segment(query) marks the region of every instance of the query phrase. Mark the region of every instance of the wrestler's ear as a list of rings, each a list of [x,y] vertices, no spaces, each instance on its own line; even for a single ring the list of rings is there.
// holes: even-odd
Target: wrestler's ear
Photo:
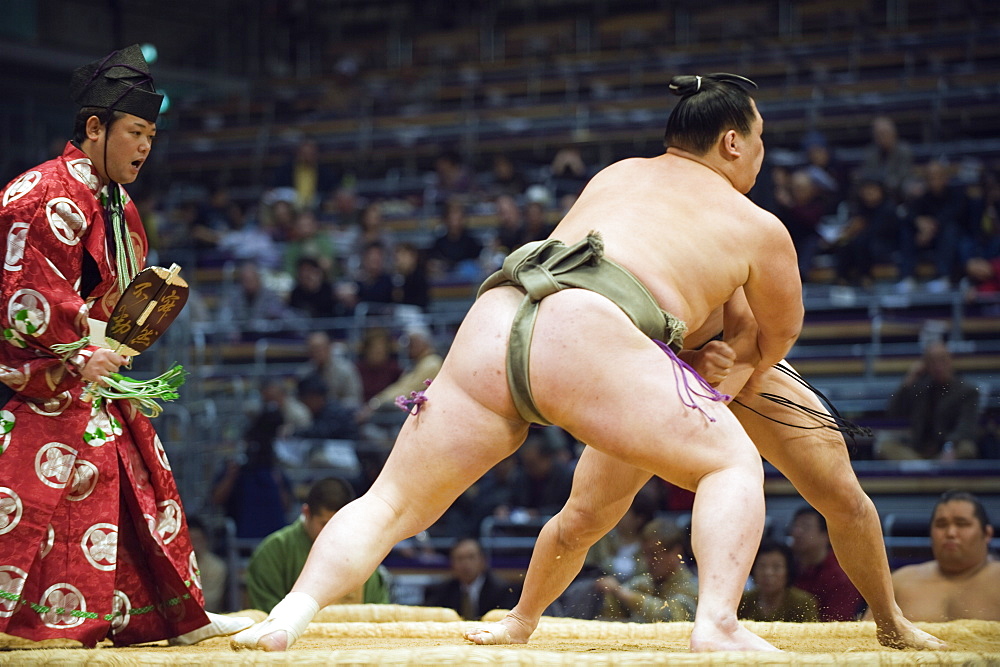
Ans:
[[[88,140],[96,141],[99,139],[104,129],[104,125],[96,115],[91,115],[87,120],[85,126],[86,136]]]
[[[719,141],[719,149],[722,157],[728,161],[733,161],[737,159],[741,156],[741,144],[738,132],[734,128],[724,132]]]

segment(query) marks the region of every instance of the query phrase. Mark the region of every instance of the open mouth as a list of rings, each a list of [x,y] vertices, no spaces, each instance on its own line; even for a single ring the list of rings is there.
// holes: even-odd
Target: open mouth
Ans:
[[[139,160],[133,160],[131,164],[134,168],[139,169],[142,165],[144,161],[141,159],[137,159]]]

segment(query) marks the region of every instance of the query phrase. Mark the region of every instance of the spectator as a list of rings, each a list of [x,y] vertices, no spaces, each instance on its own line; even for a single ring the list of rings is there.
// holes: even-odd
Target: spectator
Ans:
[[[297,144],[294,155],[288,162],[276,171],[273,181],[273,187],[290,188],[294,191],[296,207],[302,210],[314,210],[318,207],[321,194],[329,190],[333,185],[333,179],[329,168],[319,162],[319,148],[316,140],[310,137],[303,137]]]
[[[543,200],[540,196],[530,197],[525,208],[525,220],[519,246],[532,241],[545,239],[549,237],[554,229],[554,225],[549,223],[548,216],[547,200]]]
[[[204,522],[198,516],[188,516],[188,527],[197,564],[197,576],[205,598],[205,607],[206,611],[221,612],[225,611],[225,596],[228,573],[228,568],[225,560],[213,552],[209,533]]]
[[[496,609],[511,609],[517,602],[519,593],[512,584],[502,580],[490,571],[485,555],[477,540],[470,538],[456,540],[450,550],[449,555],[451,570],[451,578],[444,582],[428,586],[424,595],[423,606],[450,608],[456,610],[463,619],[470,620],[479,619],[487,612]]]
[[[794,586],[813,595],[818,602],[819,618],[822,622],[855,620],[862,601],[862,597],[844,572],[837,560],[830,545],[825,518],[811,506],[804,506],[795,513],[789,530],[790,544],[794,559],[794,565],[797,575],[793,581]]]
[[[582,191],[590,177],[580,149],[574,146],[566,146],[557,151],[550,166],[550,170],[554,195],[557,200],[566,194],[577,195]]]
[[[289,238],[284,245],[283,269],[290,275],[294,274],[300,257],[309,257],[317,261],[327,274],[332,277],[336,275],[335,254],[333,242],[330,236],[321,228],[316,215],[312,210],[306,209],[298,213]]]
[[[970,493],[950,491],[940,497],[932,513],[930,532],[933,560],[900,568],[893,575],[893,585],[897,603],[905,616],[915,621],[944,622],[959,619],[976,619],[1000,622],[1000,562],[990,556],[989,549],[994,532],[981,502]]]
[[[446,205],[443,219],[444,229],[438,233],[428,252],[428,259],[433,263],[434,273],[459,273],[477,277],[479,273],[477,262],[483,249],[481,242],[469,231],[465,205],[457,200],[450,200]]]
[[[874,280],[873,269],[876,263],[891,261],[898,246],[901,227],[895,204],[887,198],[884,185],[874,178],[866,178],[857,183],[855,199],[850,204],[848,221],[834,245],[838,278],[851,284],[870,283]]]
[[[532,518],[552,516],[562,508],[569,496],[572,485],[572,468],[560,458],[560,446],[554,443],[543,432],[535,431],[530,433],[518,452],[520,467],[515,476],[511,501],[511,511],[524,510]]]
[[[288,299],[288,305],[297,311],[313,318],[328,318],[345,314],[346,307],[336,300],[332,284],[319,262],[311,257],[301,257],[297,263],[295,283]]]
[[[492,157],[491,178],[487,192],[492,197],[506,196],[517,197],[525,190],[527,184],[523,176],[509,156],[500,152]]]
[[[969,205],[968,228],[962,243],[961,259],[976,258],[991,260],[1000,256],[1000,174],[994,169],[983,169],[979,184],[969,188]]]
[[[819,232],[819,225],[826,212],[826,204],[818,187],[808,171],[800,169],[793,172],[790,176],[787,189],[779,190],[777,194],[779,208],[778,216],[788,229],[798,254],[799,271],[804,281],[807,277],[812,265],[813,259],[821,247],[823,240]]]
[[[274,442],[282,421],[280,413],[272,409],[265,409],[250,423],[245,435],[247,442],[245,461],[230,460],[213,486],[211,499],[235,522],[236,538],[262,538],[286,524],[286,518],[292,499],[290,483],[278,464],[274,451]]]
[[[355,294],[357,301],[372,304],[389,304],[393,302],[393,294],[394,286],[393,277],[387,268],[386,259],[386,248],[378,241],[368,243],[364,248],[360,269],[357,274]]]
[[[596,581],[597,590],[605,593],[604,617],[637,622],[690,621],[694,619],[697,602],[698,588],[696,579],[684,561],[687,537],[686,532],[667,519],[657,518],[648,523],[643,530],[641,552],[645,562],[647,571],[632,578],[623,584],[611,574]]]
[[[283,243],[291,237],[298,211],[293,202],[279,194],[272,193],[263,197],[261,209],[263,213],[261,220],[261,225],[276,242]]]
[[[844,167],[835,158],[825,136],[820,132],[814,130],[807,133],[802,140],[802,146],[806,161],[804,169],[820,188],[827,203],[827,211],[832,212],[840,203],[846,199],[848,178]]]
[[[225,286],[216,320],[220,331],[231,341],[241,340],[248,341],[259,338],[261,329],[260,325],[264,323],[288,323],[289,312],[282,299],[264,283],[264,278],[258,265],[251,261],[246,261],[239,265],[236,272],[236,281]]]
[[[277,431],[277,438],[283,438],[289,436],[296,431],[309,427],[312,423],[312,415],[308,409],[290,390],[288,382],[285,378],[270,377],[263,380],[260,392],[262,411],[276,411],[280,417],[280,424]]]
[[[355,364],[362,382],[362,398],[366,405],[374,396],[393,383],[401,376],[402,370],[393,353],[393,342],[388,332],[381,328],[370,328],[365,330],[359,357]]]
[[[497,219],[496,242],[498,246],[498,251],[507,254],[518,248],[523,243],[524,223],[522,212],[514,196],[504,194],[497,197],[495,203]]]
[[[944,342],[934,342],[927,345],[920,360],[914,363],[891,398],[886,412],[887,416],[905,419],[908,427],[908,436],[900,441],[888,440],[880,444],[878,452],[881,459],[932,459],[951,460],[956,458],[969,459],[976,458],[978,454],[975,437],[978,416],[979,396],[978,388],[966,383],[956,375],[951,354]]]
[[[219,234],[218,249],[221,254],[228,258],[239,261],[250,261],[267,270],[277,270],[279,266],[280,251],[272,236],[258,225],[239,202],[229,201],[226,211],[227,228]]]
[[[777,622],[814,622],[819,620],[816,597],[792,585],[796,577],[792,552],[787,546],[771,540],[765,540],[760,547],[751,572],[754,586],[743,595],[738,611],[739,618],[755,621]]]
[[[865,150],[863,159],[857,173],[863,177],[873,177],[884,183],[892,199],[897,202],[902,200],[905,187],[913,173],[913,157],[912,150],[908,143],[900,139],[895,122],[887,116],[878,116],[871,122],[872,140]]]
[[[324,379],[315,373],[300,380],[298,384],[297,397],[310,411],[312,422],[308,427],[295,431],[293,435],[300,438],[331,439],[355,439],[358,435],[355,410],[329,396],[329,389]]]
[[[452,150],[445,150],[435,158],[433,182],[425,198],[437,207],[442,208],[455,197],[462,197],[468,194],[472,189],[472,179],[467,168],[458,154]]]
[[[918,261],[922,259],[931,262],[934,272],[934,279],[927,286],[930,291],[942,291],[948,288],[952,275],[956,268],[957,247],[967,213],[967,204],[963,191],[950,185],[950,171],[947,165],[939,161],[932,161],[925,165],[922,194],[911,204],[908,218],[902,226],[900,264],[901,290],[912,289]]]
[[[378,202],[371,202],[363,208],[360,214],[360,226],[356,233],[351,240],[351,248],[347,263],[347,274],[355,279],[362,268],[361,261],[366,248],[373,243],[379,243],[384,251],[383,258],[385,269],[389,269],[389,259],[395,245],[392,236],[385,230],[382,204]]]
[[[268,612],[291,590],[305,563],[313,541],[330,518],[355,497],[352,486],[341,478],[324,478],[313,483],[301,508],[301,513],[295,522],[268,535],[254,550],[247,567],[247,589],[251,607]],[[384,568],[379,567],[359,589],[348,594],[336,603],[390,603],[388,575]]]
[[[371,398],[359,416],[359,420],[363,422],[368,420],[373,412],[379,410],[398,410],[394,402],[398,396],[410,396],[411,392],[418,392],[426,389],[426,380],[434,380],[444,361],[434,348],[430,331],[424,327],[411,325],[406,334],[408,355],[411,367],[393,383]]]
[[[430,288],[427,267],[424,252],[411,243],[407,242],[399,244],[395,249],[393,269],[393,302],[397,304],[416,306],[422,310],[426,309],[430,302]]]
[[[362,402],[362,381],[354,362],[347,358],[345,344],[341,342],[333,342],[325,331],[313,331],[308,335],[306,343],[309,359],[298,374],[298,378],[315,377],[323,381],[329,392],[330,398],[348,408],[357,408]]]

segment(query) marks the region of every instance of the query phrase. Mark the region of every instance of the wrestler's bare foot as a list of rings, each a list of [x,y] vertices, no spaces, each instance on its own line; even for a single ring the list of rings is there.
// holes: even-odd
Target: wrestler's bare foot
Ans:
[[[690,641],[691,652],[726,651],[781,651],[768,642],[739,624],[734,618],[718,623],[712,623],[696,619]]]
[[[466,639],[480,645],[495,644],[523,644],[527,643],[537,624],[532,624],[522,618],[511,610],[500,622],[483,624],[464,634]]]
[[[905,618],[901,618],[894,623],[879,624],[876,629],[877,638],[880,644],[887,647],[901,649],[936,650],[944,650],[949,647],[945,642],[918,628]]]

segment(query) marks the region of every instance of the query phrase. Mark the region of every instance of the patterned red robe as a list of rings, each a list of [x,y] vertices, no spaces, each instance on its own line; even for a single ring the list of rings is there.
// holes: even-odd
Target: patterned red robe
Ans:
[[[109,254],[98,178],[87,156],[69,142],[62,155],[19,176],[0,194],[0,237],[5,258],[0,280],[0,381],[17,392],[0,411],[0,632],[29,639],[72,638],[90,647],[108,637],[118,644],[146,642],[176,636],[207,624],[197,566],[167,455],[149,420],[125,400],[105,401],[99,408],[81,398],[86,387],[79,370],[96,348],[90,345],[66,356],[53,352],[52,345],[76,343],[88,333],[87,317],[106,321],[118,298],[115,263]],[[136,255],[144,262],[148,243],[136,208],[126,195],[125,216]],[[85,301],[81,296],[81,282],[86,286],[93,287]]]

